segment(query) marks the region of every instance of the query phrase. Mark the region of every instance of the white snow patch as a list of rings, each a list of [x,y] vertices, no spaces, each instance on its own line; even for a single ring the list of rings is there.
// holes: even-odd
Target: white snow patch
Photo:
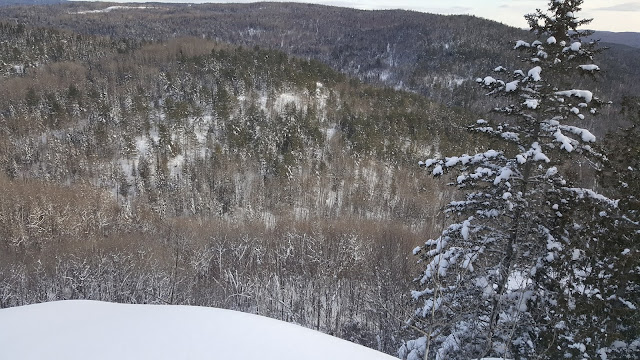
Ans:
[[[610,199],[605,196],[594,191],[590,189],[582,188],[567,188],[565,189],[572,192],[580,199],[585,198],[589,198],[605,203],[614,208],[618,208],[619,200]]]
[[[586,65],[579,65],[579,69],[580,68],[585,71],[593,72],[594,71],[598,71],[600,70],[599,66],[598,66],[594,64],[590,64]]]
[[[335,134],[336,134],[337,130],[335,127],[330,127],[325,130],[326,134],[326,139],[328,140],[332,139]]]
[[[536,82],[541,80],[541,73],[542,69],[540,66],[536,66],[528,71],[528,76],[532,78]]]
[[[3,359],[56,359],[77,360],[90,358],[95,360],[118,359],[122,360],[135,359],[235,359],[239,360],[262,359],[298,360],[303,353],[305,360],[391,360],[395,358],[377,351],[303,327],[260,316],[228,310],[188,306],[150,305],[136,305],[74,300],[45,303],[0,310],[0,346]]]
[[[572,253],[572,260],[575,261],[580,259],[582,255],[582,251],[578,249],[574,249]]]
[[[135,144],[136,150],[138,155],[147,155],[149,152],[149,144],[148,140],[146,136],[135,137]]]
[[[284,110],[286,105],[290,103],[293,103],[299,110],[300,108],[302,103],[302,99],[297,95],[293,93],[283,93],[278,96],[278,97],[275,101],[274,106],[278,111],[282,111]]]
[[[486,86],[492,85],[493,84],[497,82],[498,81],[494,78],[490,76],[486,76],[482,81]]]
[[[470,220],[465,220],[463,223],[461,230],[461,235],[462,235],[464,240],[468,240],[469,235],[470,231],[469,227],[470,225]]]
[[[183,155],[177,155],[177,156],[169,160],[168,163],[169,170],[172,176],[177,176],[182,173],[182,170],[185,159]]]
[[[155,7],[141,6],[133,7],[135,6],[111,6],[103,9],[79,11],[72,14],[83,14],[104,13],[108,13],[115,10],[126,10],[147,9],[155,9]]]
[[[574,42],[573,44],[572,42],[570,49],[571,47],[571,50],[575,52],[579,51],[581,47],[581,43],[579,42]]]
[[[587,142],[594,142],[596,141],[596,137],[589,131],[585,129],[577,127],[565,125],[564,125],[560,127],[563,130],[568,131],[572,133],[581,137],[582,141]]]
[[[556,92],[555,95],[564,96],[575,96],[581,98],[583,98],[586,103],[588,103],[592,101],[593,97],[593,93],[587,90],[580,90],[572,89],[574,90],[570,90],[560,91]]]
[[[515,80],[517,81],[510,82],[505,85],[505,92],[512,92],[516,90],[520,81],[519,80]]]
[[[508,181],[513,173],[513,172],[510,168],[506,167],[505,167],[501,169],[500,174],[496,177],[494,181],[494,185],[498,185],[500,182],[504,181]]]
[[[566,136],[558,129],[555,133],[554,136],[556,140],[556,141],[561,143],[561,149],[563,149],[567,151],[567,152],[571,152],[575,149],[574,148],[572,144],[572,139]]]
[[[536,99],[526,99],[524,103],[522,104],[524,105],[531,109],[537,109],[537,108],[539,105],[539,101]]]

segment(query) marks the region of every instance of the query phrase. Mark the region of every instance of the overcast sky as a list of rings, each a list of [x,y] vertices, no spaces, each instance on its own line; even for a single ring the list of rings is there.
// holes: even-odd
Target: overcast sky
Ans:
[[[537,8],[547,8],[548,0],[310,0],[306,1],[292,0],[275,0],[273,1],[303,2],[348,7],[367,10],[378,9],[404,9],[443,14],[470,14],[502,22],[510,25],[527,28],[523,15],[532,12]],[[621,0],[586,0],[583,6],[582,17],[594,18],[593,22],[589,27],[596,30],[640,32],[640,0],[635,1]],[[217,3],[226,2],[242,3],[257,2],[248,0],[154,0],[164,2],[202,3],[207,2]],[[144,0],[110,0],[121,2],[147,2]]]

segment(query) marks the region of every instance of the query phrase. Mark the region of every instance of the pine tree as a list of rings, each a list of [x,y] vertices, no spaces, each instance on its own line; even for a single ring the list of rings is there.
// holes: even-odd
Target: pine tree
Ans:
[[[423,336],[408,342],[400,349],[400,356],[409,359],[472,359],[490,356],[512,358],[555,358],[613,353],[613,348],[624,348],[620,353],[634,351],[634,329],[617,327],[604,308],[623,307],[633,311],[637,300],[637,288],[635,298],[602,298],[597,309],[588,307],[607,290],[615,288],[617,279],[601,280],[595,269],[604,269],[619,260],[619,256],[599,256],[598,249],[607,248],[612,227],[627,220],[618,215],[618,201],[612,200],[591,189],[580,186],[571,174],[578,163],[587,160],[596,166],[605,158],[591,147],[597,139],[589,131],[577,126],[588,117],[596,117],[603,102],[587,90],[574,89],[572,85],[581,76],[595,76],[600,69],[593,61],[597,43],[580,41],[591,33],[577,29],[591,21],[575,17],[583,0],[551,0],[547,12],[538,11],[525,17],[538,40],[531,42],[517,40],[514,49],[521,52],[522,68],[509,70],[502,66],[495,68],[495,75],[476,80],[500,105],[494,109],[490,120],[480,119],[468,129],[474,132],[492,137],[495,148],[477,154],[428,160],[420,163],[435,176],[450,175],[463,198],[448,205],[445,210],[450,222],[441,235],[415,250],[425,270],[418,279],[421,288],[412,294],[419,306],[410,325]],[[632,337],[605,336],[613,328],[620,334],[631,329]]]

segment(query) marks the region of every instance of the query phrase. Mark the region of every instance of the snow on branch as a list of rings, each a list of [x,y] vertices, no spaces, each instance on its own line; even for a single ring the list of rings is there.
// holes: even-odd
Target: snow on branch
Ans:
[[[603,203],[613,208],[617,208],[620,200],[614,200],[609,198],[590,189],[582,188],[562,188],[565,190],[574,193],[578,199],[583,199],[587,198],[595,200]]]
[[[528,71],[528,76],[536,82],[541,80],[541,75],[542,69],[540,66],[536,66]]]
[[[593,64],[588,64],[586,65],[579,65],[578,67],[583,70],[589,72],[601,71],[600,70],[599,66]]]
[[[589,131],[585,129],[573,126],[564,125],[560,125],[560,129],[570,132],[576,135],[580,136],[583,142],[594,142],[596,141],[596,137]]]
[[[429,159],[425,161],[419,161],[419,166],[428,168],[434,165],[436,165],[432,172],[434,176],[441,175],[444,173],[444,168],[453,167],[460,164],[463,165],[467,165],[474,164],[502,156],[502,152],[494,150],[488,150],[488,151],[474,155],[463,155],[459,157],[456,156],[452,157],[448,157],[443,160],[441,159]]]
[[[593,99],[593,94],[591,91],[585,90],[581,90],[571,89],[573,90],[568,90],[555,92],[555,95],[562,96],[568,96],[566,97],[575,96],[581,98],[582,98],[588,103],[592,101]]]

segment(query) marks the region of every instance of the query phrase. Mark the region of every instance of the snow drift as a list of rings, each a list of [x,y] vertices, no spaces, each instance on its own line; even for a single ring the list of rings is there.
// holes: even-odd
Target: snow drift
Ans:
[[[394,358],[380,352],[299,326],[260,316],[227,310],[199,307],[155,305],[134,305],[75,300],[44,303],[0,310],[0,347],[3,359],[69,359],[229,359],[326,360],[389,360]]]

